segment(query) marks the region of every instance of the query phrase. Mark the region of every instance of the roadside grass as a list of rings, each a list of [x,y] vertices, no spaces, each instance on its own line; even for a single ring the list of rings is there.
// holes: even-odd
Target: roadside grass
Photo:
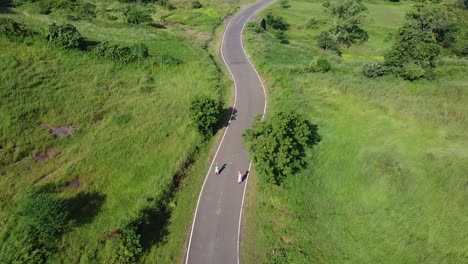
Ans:
[[[314,36],[327,29],[326,23],[321,23],[316,30],[303,27],[306,20],[314,15],[320,20],[325,19],[321,5],[314,1],[290,1],[291,8],[283,9],[276,3],[269,10],[284,17],[291,27],[286,34],[292,44],[283,45],[270,33],[256,33],[251,30],[245,31],[245,46],[267,83],[269,100],[269,115],[285,110],[297,110],[318,125],[322,141],[308,153],[308,166],[296,175],[287,179],[281,187],[270,186],[253,177],[250,182],[245,213],[242,246],[242,256],[245,263],[438,263],[461,263],[468,257],[467,238],[468,211],[467,207],[468,139],[468,79],[465,73],[468,69],[467,59],[443,57],[433,80],[405,81],[391,76],[375,79],[366,78],[360,73],[363,63],[382,59],[385,52],[391,45],[395,34],[410,3],[406,1],[398,4],[381,1],[366,3],[369,9],[364,26],[370,37],[368,42],[343,50],[343,57],[338,57],[319,50],[316,46]],[[291,73],[291,69],[305,66],[318,58],[326,58],[332,62],[332,71],[325,73]]]
[[[150,231],[142,235],[144,250],[140,261],[147,263],[176,263],[182,261],[186,241],[200,187],[210,160],[210,149],[218,136],[204,142],[190,123],[188,107],[196,95],[218,96],[228,108],[232,96],[229,79],[225,77],[215,46],[220,35],[223,16],[236,10],[237,2],[211,3],[202,19],[188,25],[196,31],[207,31],[208,39],[198,39],[182,30],[188,26],[183,22],[176,24],[167,23],[164,28],[155,27],[151,24],[134,26],[125,23],[123,16],[111,21],[106,16],[113,13],[121,15],[122,3],[97,1],[97,19],[72,22],[88,42],[112,41],[127,45],[141,42],[149,46],[149,59],[143,62],[121,65],[82,50],[63,50],[39,39],[27,39],[23,42],[13,42],[0,37],[0,162],[0,224],[0,238],[2,247],[11,241],[5,240],[17,219],[16,204],[22,198],[25,187],[31,184],[50,185],[53,191],[69,202],[70,210],[69,229],[59,241],[57,250],[47,260],[52,263],[96,263],[106,234],[139,219],[143,210],[154,210],[147,225]],[[47,16],[37,14],[31,5],[0,15],[20,21],[42,33],[51,22],[68,22],[58,14]],[[182,61],[181,65],[154,65],[150,59],[161,54],[169,55]],[[56,128],[75,127],[70,137],[54,138],[45,126]],[[169,11],[157,7],[154,17]],[[35,161],[39,157],[45,157],[45,161]],[[220,17],[205,19],[212,14]],[[101,6],[110,9],[105,12],[101,10]]]

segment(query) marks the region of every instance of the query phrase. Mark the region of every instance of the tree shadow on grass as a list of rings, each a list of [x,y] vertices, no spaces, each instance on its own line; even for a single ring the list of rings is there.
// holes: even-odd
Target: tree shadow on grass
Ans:
[[[140,212],[140,217],[131,223],[129,224],[135,226],[140,237],[140,243],[144,252],[148,252],[153,246],[164,243],[164,238],[169,234],[168,227],[172,213],[172,209],[171,202],[173,201],[175,193],[179,190],[181,182],[187,175],[190,168],[193,164],[195,160],[195,156],[199,149],[195,148],[185,161],[177,172],[173,175],[171,183],[165,189],[161,195],[157,199],[151,198],[147,198],[147,201],[151,204]]]
[[[101,42],[84,38],[80,40],[80,44],[79,46],[80,50],[85,51],[92,51],[94,47],[101,43]]]
[[[69,212],[69,220],[73,221],[74,224],[81,225],[86,224],[91,222],[94,218],[101,210],[103,204],[104,204],[106,197],[105,195],[95,192],[82,192],[67,201],[67,204]]]

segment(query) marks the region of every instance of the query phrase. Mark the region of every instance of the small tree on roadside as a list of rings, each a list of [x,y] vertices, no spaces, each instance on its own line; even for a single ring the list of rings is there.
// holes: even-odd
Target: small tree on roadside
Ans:
[[[286,177],[291,175],[301,169],[305,164],[306,148],[316,143],[319,139],[317,132],[317,128],[300,115],[292,112],[281,112],[264,121],[257,118],[252,128],[247,130],[244,135],[245,142],[252,156],[259,174],[269,182],[280,185]]]
[[[200,96],[194,99],[191,104],[190,109],[190,114],[192,121],[198,130],[203,136],[207,137],[213,135],[215,127],[218,122],[222,107],[220,101],[208,97]]]

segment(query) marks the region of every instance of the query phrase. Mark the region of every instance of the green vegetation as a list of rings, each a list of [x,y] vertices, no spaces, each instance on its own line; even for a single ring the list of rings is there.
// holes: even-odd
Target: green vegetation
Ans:
[[[243,263],[463,263],[468,256],[467,218],[468,130],[468,59],[439,44],[441,51],[431,77],[409,81],[392,74],[370,79],[362,74],[363,68],[373,76],[380,75],[386,55],[399,40],[398,31],[407,23],[405,17],[416,2],[362,1],[368,10],[360,25],[369,35],[368,41],[349,46],[341,45],[341,56],[317,47],[317,36],[333,27],[333,23],[319,0],[290,0],[290,8],[283,9],[278,2],[257,16],[264,17],[268,14],[282,17],[290,26],[287,33],[290,44],[280,44],[271,31],[255,31],[253,27],[248,27],[245,34],[245,46],[267,84],[269,99],[269,110],[266,121],[281,112],[294,111],[317,125],[321,140],[314,148],[306,150],[305,165],[300,171],[284,179],[280,186],[265,183],[262,179],[266,174],[255,166],[254,177],[250,178],[246,202],[242,246]],[[466,23],[467,18],[459,3],[444,2],[447,8],[457,13],[457,24]],[[320,58],[328,59],[332,66],[327,73],[310,70]],[[313,17],[317,22],[314,27],[307,27],[307,21]]]
[[[197,97],[191,102],[190,111],[190,115],[193,123],[198,130],[202,136],[210,136],[214,134],[215,130],[215,125],[219,123],[219,117],[221,113],[221,109],[222,107],[220,102],[214,99],[207,97]]]
[[[217,43],[223,19],[237,9],[239,2],[202,2],[204,7],[194,10],[187,1],[97,1],[15,1],[1,2],[0,27],[0,188],[0,262],[39,263],[176,263],[183,257],[183,247],[207,164],[210,147],[217,137],[202,137],[192,124],[190,106],[194,99],[215,94],[220,106],[230,104],[230,84],[217,59]],[[152,22],[129,24],[127,20],[130,10],[139,10],[151,16]],[[92,7],[94,16],[77,15],[80,9],[71,6],[87,6]],[[52,5],[49,11],[43,11],[46,3]],[[27,191],[32,184],[34,195]]]
[[[290,176],[300,170],[305,164],[305,158],[306,148],[315,144],[318,140],[317,130],[315,126],[310,123],[302,117],[294,113],[283,113],[281,112],[265,121],[261,121],[257,119],[252,128],[247,130],[244,136],[246,142],[256,166],[261,176],[265,177],[267,182],[273,183],[279,186],[287,176]]]
[[[324,1],[323,5],[332,18],[333,26],[330,30],[334,39],[348,46],[354,43],[367,41],[369,35],[361,27],[361,22],[364,17],[363,12],[367,10],[367,9],[361,0],[338,0],[332,2],[328,0]]]
[[[70,24],[62,25],[58,25],[54,23],[49,26],[49,28],[46,37],[49,42],[52,42],[57,45],[67,49],[77,48],[80,45],[81,35],[76,28],[76,27]]]

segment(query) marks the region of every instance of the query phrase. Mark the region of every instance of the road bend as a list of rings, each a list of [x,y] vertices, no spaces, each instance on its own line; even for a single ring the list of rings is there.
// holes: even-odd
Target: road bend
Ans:
[[[241,223],[243,202],[251,163],[249,159],[248,151],[244,148],[242,135],[246,129],[250,127],[255,117],[264,114],[266,109],[266,100],[264,87],[258,74],[248,57],[243,47],[242,38],[243,29],[255,13],[275,0],[261,0],[238,13],[229,20],[224,33],[221,46],[221,56],[227,66],[235,84],[235,97],[232,117],[222,137],[202,187],[193,219],[185,263],[198,264],[239,264],[240,255]],[[220,175],[216,176],[213,167],[217,162],[221,169]],[[242,183],[238,183],[238,170],[246,175]]]

